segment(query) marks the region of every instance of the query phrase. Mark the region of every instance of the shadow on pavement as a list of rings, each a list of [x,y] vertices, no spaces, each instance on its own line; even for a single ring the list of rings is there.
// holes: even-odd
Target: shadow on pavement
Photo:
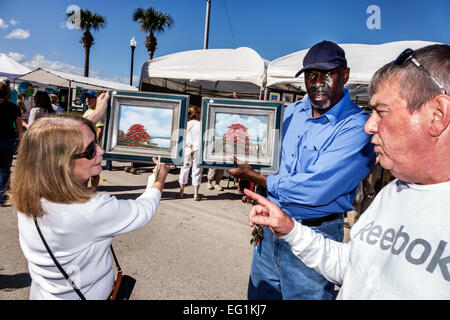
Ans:
[[[18,289],[28,287],[31,285],[31,278],[29,274],[27,273],[18,273],[20,274],[10,275],[4,275],[0,274],[0,290],[6,289],[10,289],[6,291],[8,291],[14,289]]]
[[[134,190],[145,189],[146,187],[146,185],[142,185],[124,186],[108,186],[100,185],[99,187],[99,191],[102,192],[106,192],[110,193],[117,192],[124,192]]]

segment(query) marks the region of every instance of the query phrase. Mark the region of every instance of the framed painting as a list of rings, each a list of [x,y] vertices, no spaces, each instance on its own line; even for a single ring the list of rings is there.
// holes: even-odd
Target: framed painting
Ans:
[[[201,118],[202,132],[201,158],[198,164],[202,167],[225,168],[236,168],[235,160],[239,163],[248,163],[255,169],[265,174],[278,172],[280,155],[283,103],[279,102],[255,100],[227,99],[203,98],[202,103],[202,114]]]
[[[286,105],[291,103],[294,102],[294,94],[290,93],[283,93],[282,98],[282,100],[284,103]]]
[[[182,146],[186,124],[186,116],[189,103],[189,96],[159,93],[116,91],[110,91],[110,103],[105,120],[105,130],[103,139],[104,159],[123,161],[145,162],[152,163],[152,158],[160,156],[163,162],[178,165],[182,164]]]
[[[280,93],[276,92],[270,92],[269,95],[269,101],[280,101],[280,97],[281,97]]]

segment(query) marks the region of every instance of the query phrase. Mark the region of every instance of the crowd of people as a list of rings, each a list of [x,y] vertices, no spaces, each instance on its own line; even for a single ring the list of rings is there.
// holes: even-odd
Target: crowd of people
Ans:
[[[296,77],[304,76],[307,95],[284,109],[279,172],[267,176],[259,173],[248,163],[241,163],[226,172],[241,182],[251,183],[253,191],[245,188],[245,195],[255,203],[249,214],[250,225],[262,229],[253,251],[248,286],[248,300],[332,300],[335,285],[341,286],[337,299],[450,299],[449,250],[450,174],[450,95],[450,45],[432,45],[416,50],[406,49],[396,60],[388,62],[374,74],[369,87],[371,113],[367,113],[354,103],[345,87],[351,72],[343,49],[332,41],[321,41],[310,48]],[[21,108],[9,101],[9,81],[0,78],[0,145],[1,151],[0,200],[3,204],[7,197],[17,211],[21,247],[28,262],[32,282],[29,299],[78,299],[77,293],[55,266],[40,238],[39,227],[62,268],[76,268],[83,277],[75,286],[88,299],[107,299],[114,283],[114,272],[109,248],[115,235],[131,232],[148,224],[156,213],[170,167],[153,159],[159,170],[150,175],[144,193],[134,200],[122,200],[103,192],[97,192],[104,151],[99,145],[109,94],[89,91],[87,97],[88,110],[82,116],[61,116],[46,93],[37,92],[24,134]],[[198,164],[201,136],[200,107],[189,107],[183,162],[178,179],[181,199],[191,171],[194,200],[200,200],[199,189],[204,170]],[[364,181],[372,181],[371,201],[364,205],[351,229],[349,241],[343,242],[344,218],[354,207],[358,193],[365,192]],[[378,165],[396,177],[375,196],[373,190],[373,175]],[[211,168],[207,174],[207,188],[221,190],[220,181],[225,171]],[[10,178],[9,171],[17,147],[16,168]],[[10,179],[9,192],[5,187]]]

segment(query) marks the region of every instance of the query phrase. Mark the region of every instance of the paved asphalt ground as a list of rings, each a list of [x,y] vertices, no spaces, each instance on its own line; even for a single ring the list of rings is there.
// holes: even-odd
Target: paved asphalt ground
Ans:
[[[225,188],[223,192],[206,189],[206,170],[204,170],[204,181],[200,187],[201,201],[193,201],[193,187],[189,183],[185,190],[185,199],[178,199],[178,169],[173,169],[169,174],[158,210],[153,220],[145,227],[131,233],[115,237],[113,244],[117,256],[124,273],[131,275],[138,281],[130,299],[139,300],[245,300],[246,296],[252,249],[249,242],[252,229],[249,226],[247,216],[251,208],[249,204],[242,203],[241,196],[236,193],[237,186],[232,180],[227,188],[228,178],[223,178],[221,185]],[[28,299],[31,280],[28,271],[27,264],[19,244],[17,225],[17,215],[12,207],[0,207],[0,300],[24,300]],[[104,170],[101,175],[100,190],[113,194],[122,199],[134,199],[143,192],[152,167],[142,168],[140,173],[134,175],[123,171],[124,166],[130,163],[114,162],[112,171]]]

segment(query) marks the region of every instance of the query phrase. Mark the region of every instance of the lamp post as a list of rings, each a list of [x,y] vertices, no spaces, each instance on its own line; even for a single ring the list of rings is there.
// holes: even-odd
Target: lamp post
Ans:
[[[136,47],[137,42],[136,41],[134,35],[133,37],[130,41],[131,53],[131,63],[130,80],[130,86],[132,86],[133,78],[133,69],[134,55],[134,51]]]

